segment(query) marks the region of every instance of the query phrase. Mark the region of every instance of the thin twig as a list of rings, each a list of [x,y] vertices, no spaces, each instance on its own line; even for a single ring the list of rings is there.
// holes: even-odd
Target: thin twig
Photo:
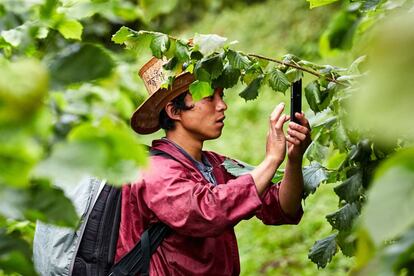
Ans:
[[[286,62],[274,59],[259,55],[255,54],[247,54],[247,56],[252,57],[253,57],[269,61],[281,64],[287,66],[295,68],[299,70],[304,71],[311,74],[316,76],[319,78],[323,76],[324,77],[328,80],[335,83],[342,85],[344,85],[344,84],[332,78],[327,77],[315,71],[311,70],[307,68],[302,67],[298,65],[290,63],[286,63]]]

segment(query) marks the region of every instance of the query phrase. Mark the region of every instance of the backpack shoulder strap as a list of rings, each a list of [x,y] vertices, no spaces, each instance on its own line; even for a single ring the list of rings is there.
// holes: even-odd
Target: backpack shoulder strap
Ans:
[[[156,250],[170,230],[168,226],[162,223],[153,224],[153,225],[145,231],[138,242],[131,251],[126,254],[111,270],[110,276],[120,276],[135,275],[139,272],[141,272],[141,275],[149,275],[149,269],[150,257]]]

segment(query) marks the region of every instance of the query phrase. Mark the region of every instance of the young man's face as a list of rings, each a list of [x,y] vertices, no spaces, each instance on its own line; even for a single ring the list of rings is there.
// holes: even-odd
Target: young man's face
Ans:
[[[217,138],[221,135],[224,124],[224,113],[227,108],[226,104],[223,100],[223,89],[216,89],[213,95],[196,102],[193,101],[191,94],[188,93],[185,98],[185,102],[187,106],[194,106],[191,110],[182,111],[180,115],[181,119],[180,123],[184,130],[188,131],[195,137],[203,141]]]

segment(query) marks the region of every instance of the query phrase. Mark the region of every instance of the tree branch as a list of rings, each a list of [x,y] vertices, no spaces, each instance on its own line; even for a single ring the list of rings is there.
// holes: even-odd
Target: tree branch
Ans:
[[[302,67],[296,64],[288,63],[278,60],[255,54],[247,54],[247,56],[261,59],[273,62],[287,66],[295,68],[299,70],[304,71],[311,74],[316,76],[319,78],[323,76],[324,77],[328,80],[335,83],[342,85],[346,85],[332,78],[324,76],[321,74],[317,72],[307,68]]]

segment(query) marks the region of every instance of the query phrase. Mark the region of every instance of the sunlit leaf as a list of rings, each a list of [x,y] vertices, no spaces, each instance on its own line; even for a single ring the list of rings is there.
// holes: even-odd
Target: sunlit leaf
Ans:
[[[205,97],[207,97],[213,95],[214,91],[210,84],[210,83],[202,81],[196,80],[189,86],[189,90],[192,95],[193,99],[196,101],[198,101]]]
[[[17,28],[15,29],[7,30],[3,30],[0,32],[0,36],[3,37],[4,40],[12,45],[12,46],[17,47],[19,46],[22,41],[24,37],[24,33],[22,29],[21,28]]]
[[[179,40],[177,40],[176,43],[175,51],[175,55],[180,62],[184,62],[188,61],[190,57],[190,53],[186,43],[183,42]]]
[[[219,50],[224,45],[227,40],[227,38],[214,34],[210,34],[206,35],[202,34],[196,34],[193,39],[194,47],[205,56],[207,56]]]
[[[328,5],[334,2],[338,1],[339,0],[305,0],[308,1],[311,9],[322,6]]]
[[[291,68],[287,70],[285,74],[289,82],[295,82],[302,78],[303,76],[303,72],[300,70],[293,68]]]
[[[167,35],[159,33],[155,35],[150,44],[150,46],[153,56],[157,57],[157,58],[161,59],[164,53],[169,49],[170,45],[169,37]]]
[[[136,36],[139,36],[139,33],[127,27],[123,26],[112,36],[111,40],[116,43],[118,44],[122,44],[126,42],[129,38]]]
[[[150,50],[150,45],[152,41],[156,34],[155,32],[141,31],[137,32],[127,27],[123,26],[112,36],[112,41],[118,44],[124,44],[128,49],[132,49],[138,55],[145,51]]]
[[[67,39],[74,39],[81,40],[82,30],[83,32],[83,27],[82,25],[79,21],[71,19],[66,19],[61,22],[58,26],[58,31]]]

